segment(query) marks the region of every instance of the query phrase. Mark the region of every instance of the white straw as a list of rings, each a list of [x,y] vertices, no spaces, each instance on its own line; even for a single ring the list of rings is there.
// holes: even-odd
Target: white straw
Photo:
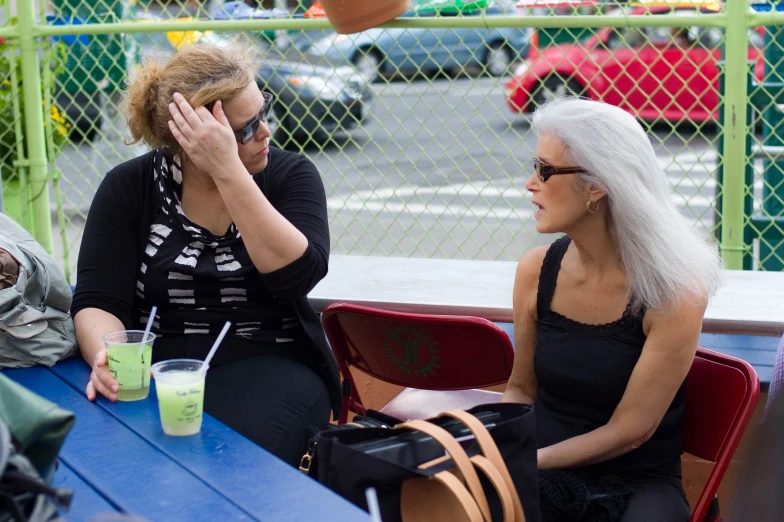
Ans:
[[[365,490],[365,494],[368,507],[372,522],[382,522],[378,500],[376,489],[371,487]]]
[[[227,321],[222,330],[215,341],[209,353],[205,359],[200,369],[201,372],[206,372],[209,366],[209,363],[213,357],[223,339],[227,333],[231,325],[231,321]]]
[[[141,342],[139,350],[137,355],[141,355],[145,346],[145,342],[151,330],[154,320],[154,318],[157,312],[157,306],[154,305],[151,310]]]

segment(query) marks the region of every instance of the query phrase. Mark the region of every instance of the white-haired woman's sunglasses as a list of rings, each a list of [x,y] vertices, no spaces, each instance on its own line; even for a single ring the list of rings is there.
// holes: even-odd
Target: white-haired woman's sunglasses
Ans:
[[[541,182],[546,182],[551,176],[555,175],[576,174],[585,172],[584,168],[575,166],[559,167],[553,166],[543,162],[537,158],[533,158],[534,169],[538,177]]]

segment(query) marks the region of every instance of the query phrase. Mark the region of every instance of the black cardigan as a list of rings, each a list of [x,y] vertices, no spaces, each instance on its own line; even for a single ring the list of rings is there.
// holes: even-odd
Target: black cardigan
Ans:
[[[153,151],[117,166],[108,173],[97,191],[87,218],[78,260],[77,282],[71,310],[73,317],[84,308],[98,308],[115,316],[129,329],[139,324],[139,308],[135,303],[136,278],[152,223],[158,212],[153,191],[158,190],[153,178]],[[327,273],[329,253],[329,234],[325,191],[317,168],[306,158],[298,154],[271,147],[268,164],[264,171],[254,176],[255,181],[272,205],[308,238],[308,248],[299,259],[280,269],[260,276],[271,292],[279,298],[289,299],[295,304],[301,325],[308,336],[316,365],[330,392],[333,414],[337,419],[341,410],[340,383],[336,361],[327,343],[318,317],[310,306],[307,295]]]

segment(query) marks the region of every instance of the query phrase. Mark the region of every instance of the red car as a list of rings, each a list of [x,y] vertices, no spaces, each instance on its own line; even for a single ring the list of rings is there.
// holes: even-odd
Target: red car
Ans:
[[[559,95],[572,94],[584,96],[616,105],[647,121],[662,120],[676,122],[684,119],[697,122],[718,120],[718,63],[723,34],[721,29],[702,27],[644,27],[640,28],[601,28],[591,37],[578,44],[561,44],[541,49],[537,56],[522,63],[505,86],[509,106],[516,112],[530,113],[538,106]],[[673,4],[647,2],[622,8],[632,15],[642,15],[649,11],[653,16],[664,14],[689,15],[716,12],[721,8],[714,2]],[[763,38],[758,30],[750,30],[749,60],[756,61],[755,76],[761,80],[764,68],[761,49]]]

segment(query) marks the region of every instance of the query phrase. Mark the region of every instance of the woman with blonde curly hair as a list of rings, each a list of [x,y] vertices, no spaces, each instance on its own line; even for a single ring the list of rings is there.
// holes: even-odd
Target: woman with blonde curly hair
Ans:
[[[103,180],[90,209],[79,257],[77,285],[72,310],[82,355],[93,369],[86,393],[91,400],[98,394],[116,401],[118,386],[108,371],[102,336],[113,331],[143,327],[154,305],[159,308],[154,320],[154,361],[180,357],[203,358],[227,319],[233,324],[207,375],[204,411],[294,465],[306,450],[308,426],[322,427],[328,423],[330,408],[339,413],[339,375],[319,322],[307,300],[307,294],[327,273],[329,238],[325,191],[318,171],[306,157],[272,147],[267,122],[274,96],[259,90],[254,76],[258,66],[250,49],[235,44],[227,48],[203,44],[182,49],[167,61],[146,64],[127,91],[127,119],[133,141],[147,143],[152,150],[113,169]]]

